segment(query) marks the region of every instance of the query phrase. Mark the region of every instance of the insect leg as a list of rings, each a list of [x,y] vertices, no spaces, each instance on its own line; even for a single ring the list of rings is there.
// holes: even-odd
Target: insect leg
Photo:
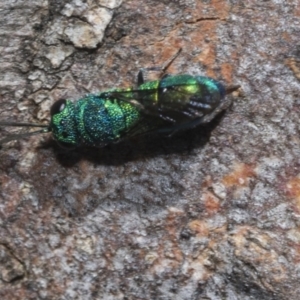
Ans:
[[[147,80],[144,79],[148,77],[143,73],[147,73],[151,71],[156,71],[161,73],[161,75],[159,77],[160,79],[164,77],[169,75],[165,73],[168,68],[173,62],[175,60],[182,50],[182,48],[179,48],[179,49],[164,65],[160,66],[156,66],[145,68],[141,68],[139,71],[137,78],[137,85],[139,86],[147,81]]]

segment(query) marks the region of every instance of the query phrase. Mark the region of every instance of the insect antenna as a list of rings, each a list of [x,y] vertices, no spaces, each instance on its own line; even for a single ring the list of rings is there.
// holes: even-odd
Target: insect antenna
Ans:
[[[17,140],[26,137],[39,134],[46,133],[51,131],[49,127],[49,125],[40,124],[28,123],[23,123],[7,121],[0,121],[0,127],[6,126],[7,127],[35,127],[44,128],[36,131],[23,133],[15,134],[8,135],[8,136],[0,140],[0,146],[3,144],[13,140]]]

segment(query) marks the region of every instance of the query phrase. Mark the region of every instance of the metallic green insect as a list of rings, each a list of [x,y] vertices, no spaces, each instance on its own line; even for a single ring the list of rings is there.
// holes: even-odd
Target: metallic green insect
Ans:
[[[54,139],[61,145],[65,147],[76,147],[84,145],[101,147],[110,143],[118,142],[123,139],[152,132],[171,134],[177,131],[194,127],[200,124],[209,122],[221,111],[227,107],[231,102],[225,99],[226,94],[238,87],[234,87],[226,90],[222,84],[211,78],[202,76],[182,75],[165,75],[159,80],[145,82],[142,69],[138,75],[138,88],[114,89],[97,94],[91,94],[84,97],[75,102],[69,100],[61,99],[54,103],[50,110],[51,118],[49,125],[11,122],[0,122],[0,126],[40,127],[40,130],[23,134],[12,135],[0,140],[0,144],[26,136],[51,132]]]

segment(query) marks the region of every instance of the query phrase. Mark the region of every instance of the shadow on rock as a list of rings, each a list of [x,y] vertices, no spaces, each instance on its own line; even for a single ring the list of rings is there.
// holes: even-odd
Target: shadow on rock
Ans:
[[[52,148],[58,162],[65,167],[71,167],[81,160],[83,159],[91,162],[97,164],[112,166],[122,165],[127,162],[164,155],[177,154],[189,152],[196,148],[204,146],[209,140],[211,133],[219,123],[222,118],[223,113],[209,123],[202,126],[198,126],[192,129],[179,132],[170,137],[162,134],[154,134],[137,137],[125,140],[115,144],[108,145],[102,148],[90,147],[80,147],[72,150],[61,148],[54,140],[50,140],[43,144],[40,148]]]

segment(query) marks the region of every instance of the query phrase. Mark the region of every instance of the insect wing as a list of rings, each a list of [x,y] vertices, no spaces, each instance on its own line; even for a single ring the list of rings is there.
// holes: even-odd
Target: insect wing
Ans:
[[[160,80],[147,82],[141,85],[136,89],[130,88],[126,90],[118,89],[112,90],[101,94],[101,97],[123,101],[125,101],[137,107],[143,114],[158,117],[170,123],[177,124],[182,124],[197,119],[211,119],[205,116],[212,114],[215,110],[219,111],[218,107],[223,107],[223,99],[225,95],[225,88],[218,82],[210,78],[202,76],[180,75],[173,76],[169,75]]]
[[[198,110],[192,110],[188,108],[188,105],[190,98],[193,94],[186,91],[183,85],[177,86],[167,87],[152,89],[146,88],[146,89],[118,90],[111,91],[100,94],[100,96],[111,100],[124,101],[138,108],[143,114],[155,117],[159,117],[165,121],[173,123],[189,120],[202,115]]]

